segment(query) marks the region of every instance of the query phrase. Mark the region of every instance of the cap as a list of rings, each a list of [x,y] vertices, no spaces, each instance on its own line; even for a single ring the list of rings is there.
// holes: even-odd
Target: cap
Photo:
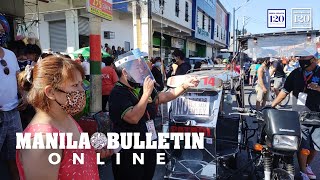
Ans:
[[[8,33],[9,35],[10,30],[10,26],[6,18],[2,15],[0,15],[0,23],[4,29],[7,35]]]

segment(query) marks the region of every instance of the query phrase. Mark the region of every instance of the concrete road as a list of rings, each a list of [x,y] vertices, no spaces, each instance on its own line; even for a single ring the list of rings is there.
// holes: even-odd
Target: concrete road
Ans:
[[[105,165],[101,166],[99,166],[100,176],[102,180],[113,180],[111,165],[110,161],[107,161]],[[10,180],[9,179],[7,168],[3,161],[0,161],[0,179],[6,180]],[[320,180],[320,162],[320,155],[317,155],[314,161],[311,165],[315,173],[319,178]],[[165,169],[164,166],[157,166],[154,178],[152,179],[157,180],[162,180],[165,173]],[[247,99],[248,99],[248,95],[252,90],[252,88],[246,86],[245,91],[245,103],[247,107],[249,107]],[[226,112],[227,113],[231,112],[231,106],[227,107],[224,107],[224,108]],[[245,159],[246,154],[242,154],[241,156],[242,162],[246,162]],[[249,126],[255,126],[251,123],[252,119],[248,118]],[[160,119],[157,119],[156,121],[158,125],[159,124],[161,123]],[[298,171],[298,166],[296,163],[296,171]],[[166,113],[164,116],[167,117]]]

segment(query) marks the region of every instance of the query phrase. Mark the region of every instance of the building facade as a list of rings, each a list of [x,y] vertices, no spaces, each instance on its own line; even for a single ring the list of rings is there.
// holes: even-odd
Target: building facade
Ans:
[[[152,26],[153,36],[152,40],[153,50],[153,56],[162,56],[167,62],[173,50],[177,48],[182,50],[186,53],[186,57],[192,56],[205,57],[216,57],[218,49],[225,48],[229,43],[229,15],[221,3],[217,0],[158,0],[152,2]],[[51,49],[56,52],[63,52],[70,53],[84,46],[89,46],[89,15],[86,11],[85,6],[85,0],[76,0],[72,1],[56,0],[57,1],[46,3],[39,2],[40,16],[39,28],[35,27],[28,29],[38,36],[40,33],[40,41],[43,49]],[[126,2],[122,0],[108,0],[113,3],[113,17],[112,21],[102,20],[101,27],[101,44],[103,47],[106,42],[110,47],[112,46],[124,48],[127,51],[134,48],[134,40],[132,8],[132,3]],[[30,17],[35,13],[26,12]]]
[[[230,15],[224,7],[219,0],[217,0],[216,7],[216,13],[214,31],[214,40],[215,54],[219,53],[221,49],[227,49],[229,48],[230,34]]]

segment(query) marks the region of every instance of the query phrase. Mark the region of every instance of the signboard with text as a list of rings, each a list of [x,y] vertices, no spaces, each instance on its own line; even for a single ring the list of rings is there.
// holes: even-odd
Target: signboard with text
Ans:
[[[267,27],[270,28],[286,28],[286,9],[268,9],[267,12]]]
[[[292,8],[292,28],[302,28],[311,29],[312,27],[312,9],[310,8]]]
[[[108,0],[87,0],[87,11],[90,13],[105,19],[111,21],[112,19],[112,4],[107,1]]]

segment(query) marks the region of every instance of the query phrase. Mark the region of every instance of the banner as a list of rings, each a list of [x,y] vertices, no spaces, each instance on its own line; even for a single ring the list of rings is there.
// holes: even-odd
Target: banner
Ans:
[[[87,0],[87,11],[90,13],[105,19],[111,21],[112,21],[112,4],[108,2],[106,1],[108,0]]]
[[[210,97],[208,96],[182,96],[178,98],[177,98],[175,107],[177,107],[175,110],[174,114],[177,115],[183,115],[185,116],[192,115],[209,116],[210,114],[209,108],[210,104]]]

